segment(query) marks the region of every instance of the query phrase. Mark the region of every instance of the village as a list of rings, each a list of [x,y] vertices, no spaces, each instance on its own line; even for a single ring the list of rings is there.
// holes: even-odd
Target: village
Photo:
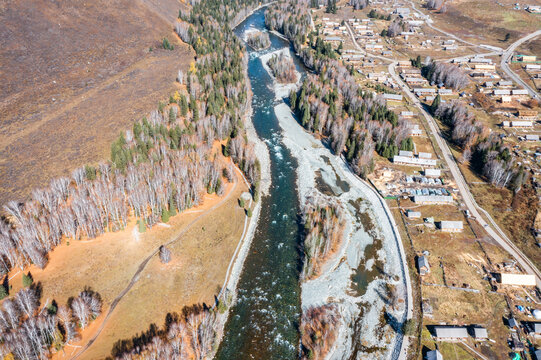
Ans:
[[[340,61],[353,68],[357,81],[366,88],[382,96],[401,121],[407,122],[409,134],[413,139],[413,150],[401,150],[390,159],[378,158],[374,173],[367,178],[386,200],[401,230],[413,281],[418,283],[417,298],[421,305],[418,317],[422,324],[421,340],[422,359],[541,359],[541,297],[535,275],[529,273],[490,237],[486,230],[470,212],[429,126],[426,113],[435,100],[445,102],[460,100],[471,113],[513,150],[516,160],[528,175],[537,197],[541,201],[541,132],[539,96],[541,85],[541,54],[520,53],[520,46],[509,58],[508,64],[537,94],[513,80],[501,66],[504,49],[490,44],[471,44],[437,29],[424,3],[375,0],[365,9],[355,10],[353,5],[340,2],[335,14],[322,6],[311,10],[316,32],[340,51]],[[460,87],[427,78],[423,68],[433,61],[458,68],[466,84]],[[534,227],[527,230],[535,245],[531,252],[541,253],[541,216],[538,212]],[[484,181],[463,164],[458,165],[471,188]],[[539,5],[503,5],[532,16],[541,11]],[[441,121],[434,119],[443,134],[449,130]],[[459,161],[459,151],[451,146],[452,155]]]

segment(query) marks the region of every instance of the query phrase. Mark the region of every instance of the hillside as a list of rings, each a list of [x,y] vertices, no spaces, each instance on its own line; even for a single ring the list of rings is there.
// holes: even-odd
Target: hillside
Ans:
[[[0,57],[2,61],[0,72],[0,113],[0,205],[12,199],[21,200],[27,198],[33,188],[46,186],[53,177],[70,174],[73,169],[85,163],[97,162],[109,157],[110,145],[120,132],[131,127],[133,121],[156,107],[158,101],[167,99],[176,87],[174,80],[179,68],[186,68],[193,57],[187,45],[181,43],[173,32],[173,24],[182,5],[178,0],[120,0],[84,2],[80,0],[66,1],[27,0],[9,1],[0,3]],[[174,46],[174,50],[164,50],[160,43],[165,36]]]

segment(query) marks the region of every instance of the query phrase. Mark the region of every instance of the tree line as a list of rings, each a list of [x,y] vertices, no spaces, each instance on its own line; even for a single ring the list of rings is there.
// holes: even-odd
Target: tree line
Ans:
[[[469,76],[464,71],[454,64],[432,61],[422,68],[422,74],[431,84],[444,84],[446,88],[451,88],[455,90],[459,90],[465,87],[470,83]],[[415,61],[417,66],[417,58]]]
[[[0,356],[5,359],[46,359],[55,352],[59,351],[67,344],[80,338],[80,331],[85,329],[90,323],[101,314],[102,302],[100,295],[89,288],[84,289],[78,296],[69,299],[67,305],[58,306],[57,302],[47,303],[42,308],[40,304],[41,290],[39,286],[33,285],[18,291],[15,295],[4,300],[0,312]]]
[[[527,175],[522,166],[518,165],[509,148],[498,135],[490,132],[487,126],[477,119],[460,100],[455,100],[443,102],[438,94],[430,108],[434,116],[440,119],[450,130],[449,139],[462,149],[462,154],[459,160],[463,162],[470,162],[473,169],[483,176],[492,184],[498,187],[508,187],[518,192],[527,180]]]
[[[296,69],[292,59],[283,52],[279,54],[275,54],[269,59],[267,63],[277,81],[281,83],[296,83],[297,79]]]

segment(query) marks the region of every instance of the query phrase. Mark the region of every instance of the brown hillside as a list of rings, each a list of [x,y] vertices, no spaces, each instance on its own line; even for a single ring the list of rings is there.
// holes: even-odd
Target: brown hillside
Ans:
[[[7,0],[0,3],[0,123],[0,205],[12,199],[23,200],[34,187],[45,186],[53,177],[70,174],[73,169],[89,162],[96,162],[109,157],[109,145],[120,131],[130,128],[133,120],[142,117],[157,105],[158,100],[167,98],[175,89],[175,77],[179,68],[186,68],[193,57],[187,45],[181,44],[171,30],[181,4],[179,0],[100,0],[92,1],[70,0]],[[174,51],[160,49],[162,37],[167,37],[175,47]]]

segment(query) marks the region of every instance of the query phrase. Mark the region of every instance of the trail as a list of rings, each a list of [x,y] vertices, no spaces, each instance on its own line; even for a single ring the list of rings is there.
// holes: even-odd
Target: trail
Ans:
[[[95,342],[101,333],[110,317],[118,304],[127,293],[128,293],[138,280],[141,273],[150,261],[159,251],[159,247],[158,247],[142,261],[128,284],[120,294],[113,300],[105,317],[100,327],[94,336],[83,348],[79,353],[75,355],[72,359],[77,359]],[[230,197],[237,187],[238,181],[235,181],[229,193],[219,202],[198,216],[187,225],[180,233],[177,237],[163,244],[163,246],[167,246],[181,239],[184,234],[196,223],[217,208],[223,205]]]

